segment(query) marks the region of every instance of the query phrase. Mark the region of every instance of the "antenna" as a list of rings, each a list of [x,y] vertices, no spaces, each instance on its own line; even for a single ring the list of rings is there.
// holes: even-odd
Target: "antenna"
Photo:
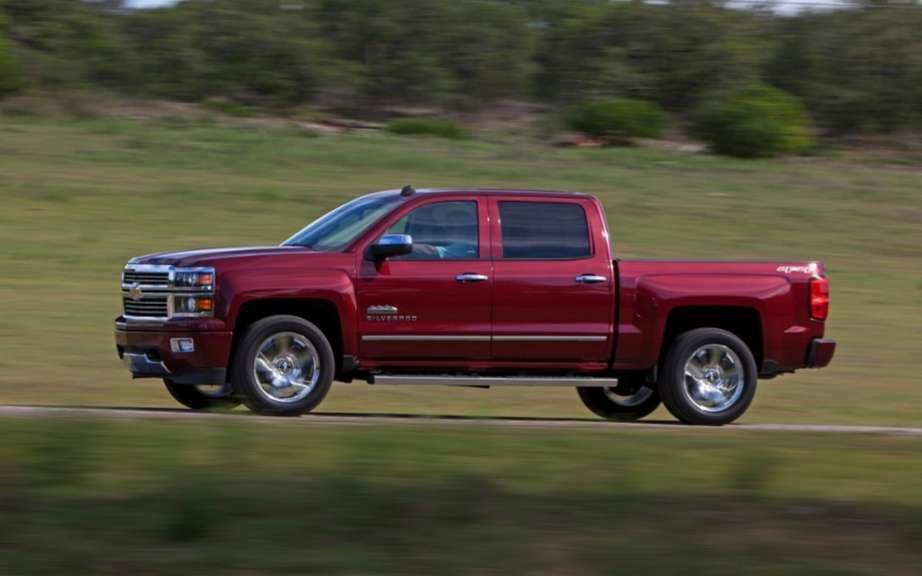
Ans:
[[[412,195],[417,191],[411,185],[407,185],[402,188],[400,192],[401,196],[407,197]]]

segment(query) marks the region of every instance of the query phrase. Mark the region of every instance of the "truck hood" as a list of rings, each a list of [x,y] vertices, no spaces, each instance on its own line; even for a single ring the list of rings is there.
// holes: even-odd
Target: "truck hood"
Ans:
[[[155,253],[130,259],[129,264],[172,265],[181,267],[194,266],[213,266],[220,263],[229,263],[235,260],[291,255],[320,254],[303,247],[297,246],[270,246],[266,247],[244,247],[209,249],[205,249],[186,251]]]

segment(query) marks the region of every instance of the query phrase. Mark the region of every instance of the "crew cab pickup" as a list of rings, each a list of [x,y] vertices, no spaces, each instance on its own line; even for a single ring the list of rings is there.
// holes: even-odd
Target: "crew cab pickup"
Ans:
[[[364,380],[372,384],[442,384],[483,387],[518,385],[575,387],[589,410],[606,419],[633,420],[647,416],[662,402],[673,415],[685,423],[719,425],[739,418],[752,402],[758,379],[829,364],[836,343],[823,337],[830,291],[822,262],[660,261],[613,259],[605,213],[598,199],[586,194],[490,189],[415,190],[408,187],[361,196],[327,213],[278,246],[161,253],[131,259],[122,272],[122,314],[114,321],[117,353],[135,377],[162,378],[174,399],[193,409],[234,406],[241,402],[260,414],[295,415],[310,411],[323,400],[333,381]]]

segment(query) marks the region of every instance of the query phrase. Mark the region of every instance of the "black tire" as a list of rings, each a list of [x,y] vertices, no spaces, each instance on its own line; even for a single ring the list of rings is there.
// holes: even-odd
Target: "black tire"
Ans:
[[[732,422],[742,416],[753,400],[757,385],[757,368],[754,356],[746,344],[734,334],[717,328],[700,328],[683,333],[677,337],[669,349],[659,376],[659,394],[668,410],[679,420],[688,424],[717,426]],[[738,393],[734,392],[726,399],[727,405],[722,407],[720,402],[699,398],[695,401],[686,385],[686,363],[704,347],[717,350],[718,357],[724,356],[722,361],[708,364],[708,366],[720,365],[723,371],[724,365],[731,366],[726,370],[731,370],[736,361],[722,350],[729,349],[738,358],[742,372],[737,382],[743,389]],[[718,382],[724,372],[713,376]],[[716,405],[703,406],[709,402]]]
[[[284,416],[297,416],[312,410],[322,401],[328,392],[332,383],[335,371],[335,361],[332,347],[323,332],[314,324],[300,317],[285,315],[278,315],[261,319],[250,326],[238,344],[232,363],[231,379],[235,393],[250,410],[262,414]],[[275,399],[265,392],[256,379],[255,368],[256,359],[260,346],[270,337],[283,333],[293,333],[304,337],[314,347],[319,363],[319,377],[306,396],[295,401],[286,402]]]
[[[602,388],[594,387],[576,388],[581,400],[588,409],[602,418],[619,421],[636,421],[652,413],[661,404],[658,392],[641,381],[619,378],[619,385],[614,388]]]
[[[193,410],[205,410],[214,409],[229,410],[239,405],[240,401],[232,394],[229,385],[225,395],[221,395],[205,393],[198,387],[194,385],[184,384],[178,384],[168,379],[164,379],[165,386],[170,395],[179,403]]]

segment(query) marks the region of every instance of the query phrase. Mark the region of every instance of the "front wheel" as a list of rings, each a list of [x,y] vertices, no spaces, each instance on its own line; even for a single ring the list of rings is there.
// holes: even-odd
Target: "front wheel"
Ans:
[[[660,404],[660,397],[656,390],[646,385],[641,381],[627,380],[619,378],[618,386],[609,388],[587,387],[576,388],[578,393],[585,406],[591,411],[602,418],[619,421],[633,421],[638,420],[652,413]]]
[[[235,392],[251,410],[264,414],[287,416],[295,416],[310,411],[323,400],[331,386],[335,370],[335,362],[332,348],[327,338],[317,326],[298,316],[278,315],[261,319],[250,326],[237,347],[232,370],[232,380]]]
[[[757,378],[757,368],[753,354],[745,343],[735,335],[727,331],[714,328],[701,328],[686,332],[677,337],[668,351],[659,379],[659,392],[665,406],[678,419],[688,424],[711,425],[723,425],[736,420],[747,410],[756,392]]]
[[[230,384],[202,385],[178,384],[168,379],[164,379],[165,386],[170,395],[181,404],[193,410],[223,409],[229,410],[239,405],[240,401],[231,394]]]

